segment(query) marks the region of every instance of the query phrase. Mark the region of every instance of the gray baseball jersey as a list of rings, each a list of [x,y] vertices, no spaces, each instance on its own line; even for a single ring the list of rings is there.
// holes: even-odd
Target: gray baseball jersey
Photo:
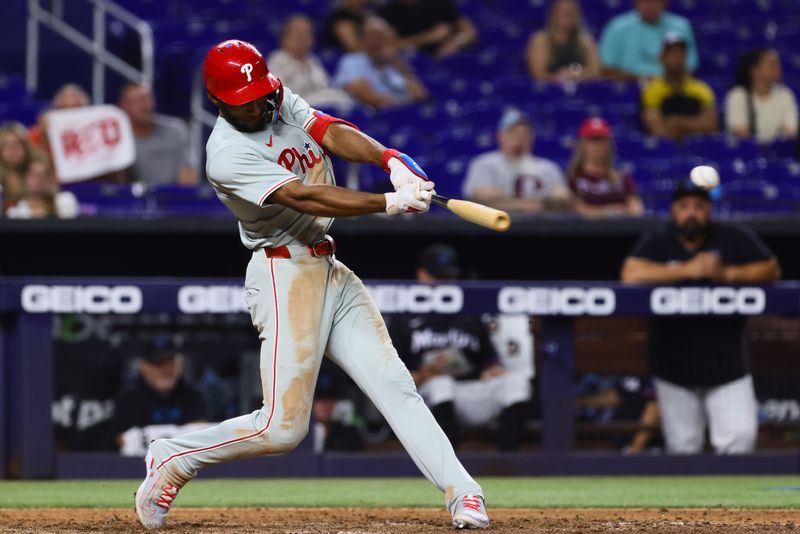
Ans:
[[[207,143],[207,176],[221,201],[232,211],[239,221],[241,241],[250,249],[301,243],[305,244],[321,239],[332,223],[332,219],[303,214],[284,206],[267,203],[269,195],[283,185],[294,180],[300,180],[305,184],[335,184],[331,163],[325,152],[308,132],[320,114],[299,97],[286,88],[280,112],[281,120],[255,133],[240,132],[220,115]]]
[[[270,194],[293,179],[309,184],[334,183],[330,162],[315,139],[320,139],[330,118],[318,113],[287,89],[278,122],[257,133],[241,133],[220,117],[208,142],[207,174],[219,197],[239,219],[242,242],[253,251],[245,279],[245,300],[261,341],[260,373],[264,398],[263,408],[204,430],[169,439],[155,440],[149,450],[161,476],[180,488],[206,465],[268,454],[279,454],[293,449],[307,434],[315,384],[323,354],[328,356],[352,378],[380,410],[421,471],[444,493],[448,506],[464,494],[483,494],[480,487],[460,464],[449,442],[415,388],[414,383],[392,344],[381,314],[361,280],[333,256],[313,257],[306,244],[323,237],[332,219],[305,215],[279,205],[268,204]],[[286,245],[285,253],[277,257],[263,248]]]

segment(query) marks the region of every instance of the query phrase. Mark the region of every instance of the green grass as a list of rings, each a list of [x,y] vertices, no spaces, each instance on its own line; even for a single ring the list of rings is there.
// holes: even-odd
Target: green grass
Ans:
[[[545,478],[480,478],[491,507],[541,508],[546,507],[660,507],[800,508],[800,476],[699,476],[695,477],[585,477]],[[183,489],[178,502],[183,507],[424,507],[439,507],[443,501],[442,495],[425,480],[418,478],[365,479],[274,479],[244,480],[196,480]],[[0,481],[0,508],[35,507],[132,507],[132,495],[140,481],[99,480],[95,481]]]

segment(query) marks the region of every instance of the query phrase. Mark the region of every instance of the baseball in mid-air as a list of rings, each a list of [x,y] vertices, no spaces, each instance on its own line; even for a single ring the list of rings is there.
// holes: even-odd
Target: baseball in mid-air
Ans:
[[[719,175],[716,169],[710,166],[704,165],[693,167],[690,173],[690,178],[693,184],[703,189],[709,190],[718,186],[720,181]]]

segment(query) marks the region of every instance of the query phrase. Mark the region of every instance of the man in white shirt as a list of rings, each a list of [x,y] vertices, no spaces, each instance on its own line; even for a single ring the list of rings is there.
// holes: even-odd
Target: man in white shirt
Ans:
[[[362,40],[363,44],[363,51],[346,54],[340,59],[334,79],[335,85],[344,89],[363,105],[378,108],[394,107],[428,99],[428,92],[409,64],[400,53],[395,32],[383,19],[374,16],[367,19],[364,25]]]
[[[156,113],[156,104],[152,89],[145,84],[131,82],[125,85],[120,92],[119,106],[129,117],[135,138],[136,160],[132,168],[133,180],[151,185],[175,184],[194,186],[198,181],[198,173],[192,161],[187,125],[180,119]]]
[[[464,197],[504,210],[518,212],[537,213],[545,210],[566,207],[571,196],[561,169],[553,161],[532,155],[535,136],[533,126],[528,116],[519,110],[509,109],[504,112],[499,123],[497,135],[499,149],[478,156],[471,161],[463,187]]]

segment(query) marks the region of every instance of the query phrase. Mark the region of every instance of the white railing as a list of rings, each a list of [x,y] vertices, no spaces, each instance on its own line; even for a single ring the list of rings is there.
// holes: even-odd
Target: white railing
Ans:
[[[41,0],[28,0],[26,68],[26,82],[28,90],[34,93],[37,89],[39,80],[39,35],[40,25],[47,27],[93,57],[92,86],[92,99],[97,104],[105,103],[105,69],[109,68],[131,81],[152,84],[154,69],[154,53],[152,29],[147,22],[137,17],[117,4],[107,0],[82,0],[93,8],[93,35],[89,37],[63,19],[63,0],[49,0],[49,8],[41,6]],[[105,42],[108,15],[131,28],[139,34],[142,67],[138,69],[107,50]]]

